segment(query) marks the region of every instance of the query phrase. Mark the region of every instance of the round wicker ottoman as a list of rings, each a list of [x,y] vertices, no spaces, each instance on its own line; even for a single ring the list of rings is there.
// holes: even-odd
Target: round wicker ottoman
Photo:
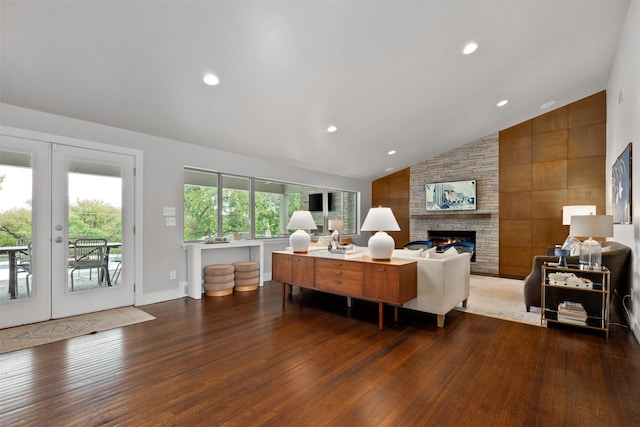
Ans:
[[[212,265],[204,266],[204,285],[206,296],[223,296],[232,294],[235,284],[234,266],[230,264],[216,264]]]
[[[260,272],[259,262],[237,262],[233,264],[235,271],[234,273],[235,277],[235,291],[244,292],[257,290],[259,284]]]

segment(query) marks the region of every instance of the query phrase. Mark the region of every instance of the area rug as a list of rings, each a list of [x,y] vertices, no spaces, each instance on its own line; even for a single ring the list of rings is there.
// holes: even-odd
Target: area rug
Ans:
[[[133,307],[124,307],[65,318],[52,320],[33,324],[14,327],[0,330],[0,354],[49,343],[66,339],[143,322],[155,319],[156,318],[143,311]]]
[[[470,294],[466,308],[458,307],[455,309],[460,311],[538,326],[541,326],[539,309],[532,307],[532,312],[526,312],[524,301],[524,295],[523,290],[524,282],[520,280],[509,279],[487,276],[471,275],[470,286]]]

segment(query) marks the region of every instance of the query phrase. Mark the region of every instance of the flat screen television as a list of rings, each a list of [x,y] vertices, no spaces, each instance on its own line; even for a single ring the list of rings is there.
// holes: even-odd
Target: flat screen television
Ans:
[[[323,211],[323,193],[314,193],[309,195],[309,211],[314,212],[319,212]],[[328,210],[331,211],[333,210],[333,206],[332,193],[328,193],[328,202],[329,206]]]

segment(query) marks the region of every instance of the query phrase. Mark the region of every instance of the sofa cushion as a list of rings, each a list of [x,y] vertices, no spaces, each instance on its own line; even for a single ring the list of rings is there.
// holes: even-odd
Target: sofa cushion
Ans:
[[[579,255],[581,242],[580,240],[572,236],[568,236],[565,240],[561,248],[570,251],[570,256],[572,256]]]
[[[436,252],[436,248],[433,248],[427,251],[426,258],[437,259],[442,259],[450,257],[458,254],[458,251],[453,247],[451,247],[445,251],[441,253]]]
[[[410,249],[395,249],[393,252],[392,257],[403,257],[422,258],[426,255],[424,249],[418,249],[414,250]]]

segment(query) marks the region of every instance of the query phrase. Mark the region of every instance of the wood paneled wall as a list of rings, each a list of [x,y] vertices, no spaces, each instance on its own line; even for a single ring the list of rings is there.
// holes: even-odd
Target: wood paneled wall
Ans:
[[[401,248],[405,244],[409,242],[410,226],[410,167],[399,171],[376,180],[372,181],[372,197],[371,206],[374,207],[382,206],[391,208],[402,231],[396,232],[388,232],[394,239],[397,248]]]
[[[499,186],[500,238],[499,259],[501,276],[522,278],[530,272],[533,256],[544,254],[547,247],[562,243],[568,235],[570,227],[562,225],[562,206],[590,204],[597,206],[597,214],[605,214],[606,204],[606,95],[604,91],[499,132],[499,155],[500,175]]]

